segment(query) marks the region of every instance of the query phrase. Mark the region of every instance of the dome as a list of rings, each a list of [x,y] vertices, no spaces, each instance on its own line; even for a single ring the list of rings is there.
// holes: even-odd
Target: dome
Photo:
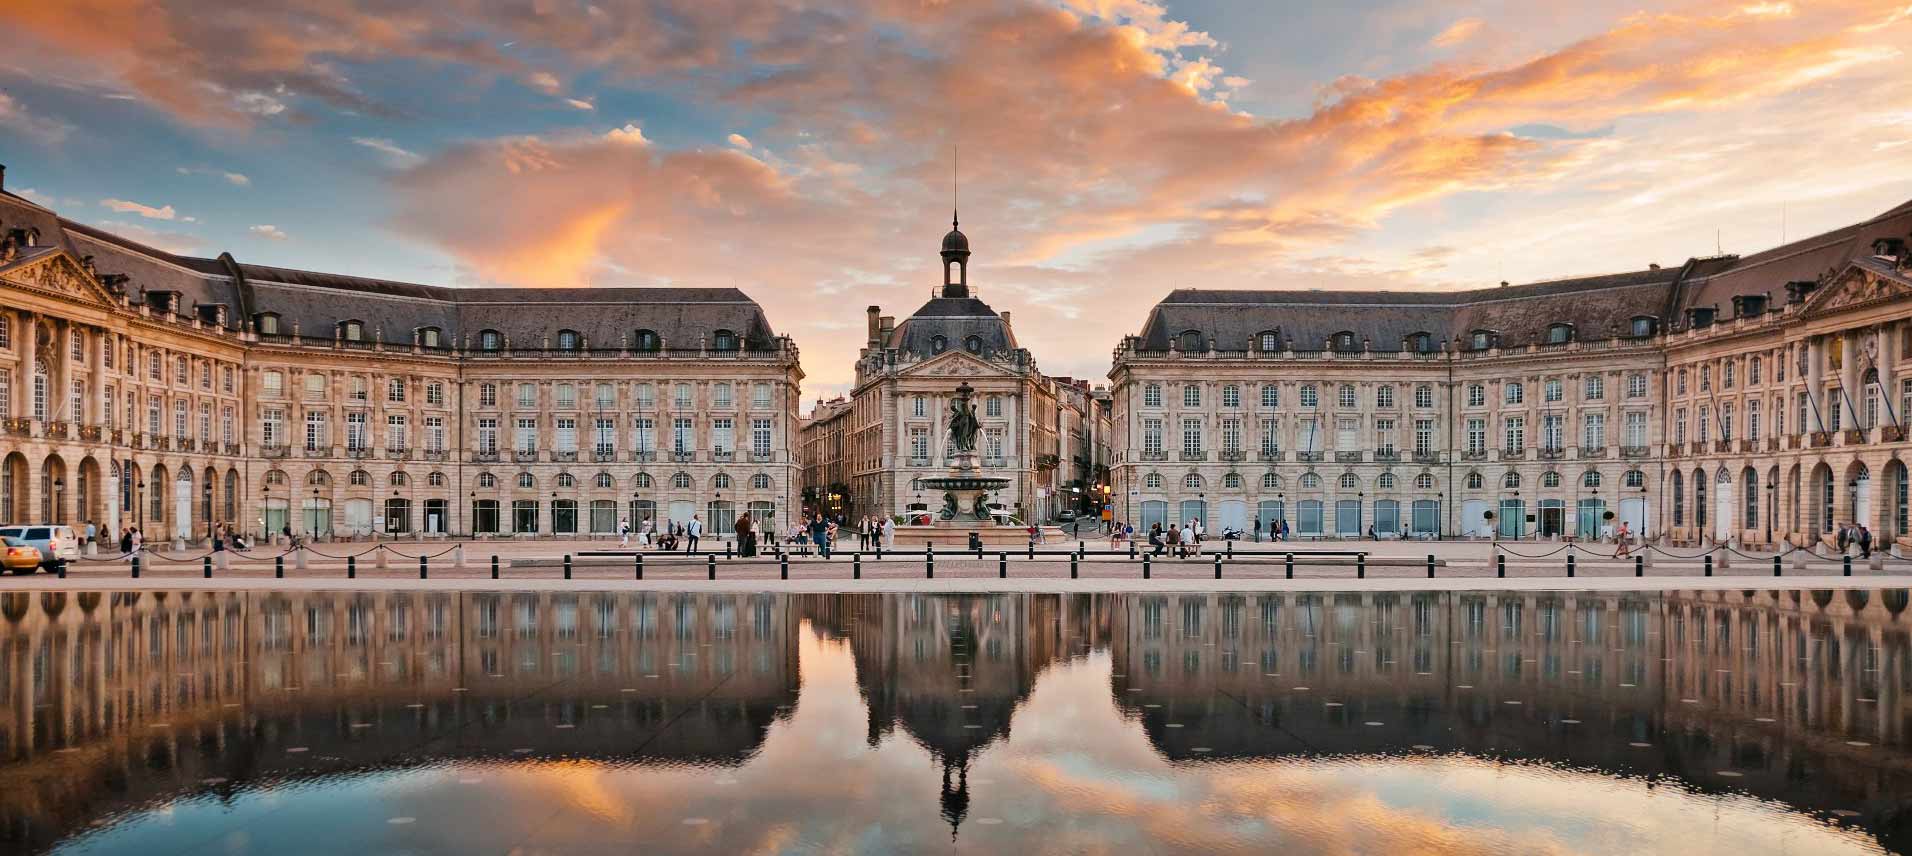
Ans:
[[[957,228],[953,228],[943,237],[941,251],[946,252],[958,251],[967,253],[969,250],[968,238]]]

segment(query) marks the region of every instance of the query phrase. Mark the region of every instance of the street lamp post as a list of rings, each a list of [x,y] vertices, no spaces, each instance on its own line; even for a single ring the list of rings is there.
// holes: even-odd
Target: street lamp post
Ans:
[[[141,479],[136,485],[137,489],[135,500],[137,527],[140,530],[143,538],[144,532],[144,521],[145,501],[144,492],[147,484]]]
[[[312,490],[313,498],[310,510],[311,536],[315,543],[317,538],[318,508],[318,502],[321,489],[315,486]]]

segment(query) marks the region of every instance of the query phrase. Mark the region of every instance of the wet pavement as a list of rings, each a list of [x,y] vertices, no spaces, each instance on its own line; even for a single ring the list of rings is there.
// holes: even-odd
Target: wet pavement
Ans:
[[[1908,597],[1906,590],[1713,589],[1660,591],[1463,591],[1064,593],[795,593],[600,591],[43,591],[0,594],[0,852],[86,853],[1251,853],[1877,853],[1912,847]]]

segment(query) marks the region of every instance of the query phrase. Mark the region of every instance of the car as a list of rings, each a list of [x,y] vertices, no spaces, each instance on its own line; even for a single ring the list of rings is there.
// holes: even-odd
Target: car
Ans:
[[[1077,514],[1074,510],[1064,509],[1057,512],[1055,516],[1056,523],[1069,523],[1077,520]]]
[[[80,557],[78,536],[70,526],[47,524],[0,527],[0,537],[16,538],[36,548],[41,556],[40,567],[53,572],[71,561],[77,561]]]
[[[41,554],[38,549],[22,539],[10,537],[0,537],[0,570],[28,574],[33,573],[42,562]]]

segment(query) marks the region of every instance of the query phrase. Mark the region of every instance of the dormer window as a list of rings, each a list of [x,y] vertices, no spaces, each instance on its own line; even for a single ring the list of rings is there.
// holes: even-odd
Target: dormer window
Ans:
[[[489,352],[501,351],[503,347],[503,335],[496,330],[484,330],[479,333],[479,350]]]
[[[166,314],[174,311],[179,293],[171,291],[157,290],[148,290],[145,294],[145,302],[152,312],[159,314]]]
[[[1485,330],[1475,330],[1470,333],[1469,342],[1471,350],[1488,350],[1492,345],[1493,335],[1491,331]]]
[[[1636,316],[1631,319],[1631,335],[1636,338],[1650,337],[1656,333],[1657,327],[1657,319],[1650,316]]]
[[[1334,334],[1331,338],[1331,349],[1338,352],[1351,352],[1356,350],[1356,339],[1355,334],[1349,331],[1342,331]]]
[[[735,351],[739,349],[739,341],[737,336],[734,332],[727,330],[716,330],[713,337],[714,349],[721,352]]]
[[[560,330],[557,337],[557,349],[563,351],[577,351],[580,346],[580,335],[574,330]]]
[[[1196,330],[1189,330],[1181,333],[1181,350],[1195,352],[1204,350],[1204,341],[1202,333]]]
[[[1273,352],[1281,350],[1278,333],[1274,331],[1266,331],[1258,334],[1259,350],[1266,352]]]
[[[224,326],[226,317],[226,306],[222,304],[196,304],[196,311],[201,323],[216,326]]]
[[[1432,353],[1435,349],[1435,338],[1428,332],[1417,332],[1409,336],[1408,341],[1409,350],[1419,353]]]
[[[970,354],[981,355],[983,350],[984,344],[982,339],[978,336],[971,336],[965,338],[965,348]]]
[[[255,318],[255,326],[258,333],[262,335],[277,335],[281,333],[280,322],[280,316],[276,313],[260,313]]]
[[[423,347],[436,348],[441,346],[442,338],[442,331],[436,327],[426,327],[420,329],[419,334],[420,343]]]
[[[932,354],[939,354],[947,349],[948,343],[946,338],[939,335],[932,338],[930,344]]]
[[[349,320],[341,323],[340,328],[342,337],[345,341],[352,342],[362,341],[364,337],[363,322],[356,320]]]
[[[1740,295],[1733,298],[1735,317],[1750,317],[1759,315],[1765,312],[1766,299],[1765,295]]]
[[[1559,345],[1568,343],[1573,339],[1574,325],[1563,323],[1557,323],[1549,326],[1547,330],[1546,343],[1550,345]]]
[[[654,331],[647,329],[640,329],[634,333],[633,349],[640,352],[655,352],[660,350],[661,344],[658,334]]]
[[[1687,310],[1687,318],[1689,326],[1694,329],[1701,329],[1711,326],[1715,319],[1715,309],[1711,307],[1692,307]]]

